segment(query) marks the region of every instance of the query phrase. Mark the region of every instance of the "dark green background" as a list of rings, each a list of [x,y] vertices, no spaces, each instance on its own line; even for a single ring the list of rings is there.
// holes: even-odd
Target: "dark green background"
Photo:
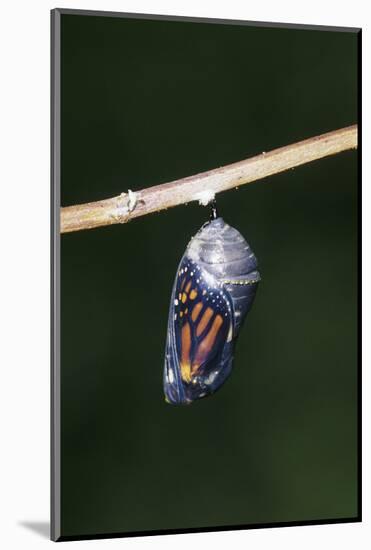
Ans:
[[[347,152],[218,196],[218,204],[224,219],[241,231],[259,258],[262,280],[255,303],[238,342],[233,375],[216,395],[187,407],[170,407],[163,399],[162,376],[169,299],[177,264],[189,240],[207,218],[208,212],[194,203],[117,226],[63,235],[61,248],[62,474],[62,535],[72,535],[326,519],[357,516],[357,152]],[[138,20],[104,17],[62,15],[62,206],[105,198],[190,175],[357,122],[357,33],[251,27],[220,24]]]

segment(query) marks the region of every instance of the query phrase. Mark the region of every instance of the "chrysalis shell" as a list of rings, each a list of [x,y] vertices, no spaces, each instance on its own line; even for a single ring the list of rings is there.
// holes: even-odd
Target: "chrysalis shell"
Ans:
[[[257,260],[249,245],[241,234],[219,217],[204,225],[190,242],[180,262],[173,286],[169,313],[164,372],[164,389],[166,401],[172,404],[187,404],[213,393],[222,385],[231,372],[235,343],[244,320],[253,303],[260,277],[257,267]]]

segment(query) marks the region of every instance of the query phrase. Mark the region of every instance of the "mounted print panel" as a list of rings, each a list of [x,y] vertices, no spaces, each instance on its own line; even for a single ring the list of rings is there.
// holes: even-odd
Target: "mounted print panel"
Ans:
[[[359,29],[200,19],[56,9],[52,13],[52,540],[62,540],[360,521],[360,361],[359,348],[360,184],[358,139],[361,35]]]

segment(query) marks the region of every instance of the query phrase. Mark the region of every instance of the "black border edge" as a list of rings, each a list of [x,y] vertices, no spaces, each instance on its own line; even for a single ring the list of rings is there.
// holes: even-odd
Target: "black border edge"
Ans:
[[[50,540],[57,542],[83,540],[121,538],[213,532],[299,526],[325,525],[362,522],[362,334],[362,157],[362,28],[263,22],[207,18],[113,12],[103,11],[56,8],[51,11],[51,180],[51,238],[50,242],[51,262],[51,437],[51,513]],[[349,518],[295,521],[239,525],[155,530],[74,535],[61,535],[61,522],[60,419],[60,274],[60,142],[61,118],[60,113],[61,99],[60,95],[61,67],[61,15],[76,15],[113,17],[137,19],[239,25],[247,26],[342,32],[358,33],[357,54],[358,73],[357,77],[358,85],[358,208],[357,217],[358,239],[358,287],[357,291],[358,303],[358,387],[357,442],[358,454],[357,473],[358,483],[357,516]]]
[[[357,523],[361,521],[358,517],[353,518],[345,518],[333,519],[313,520],[293,521],[269,523],[263,523],[244,525],[230,525],[222,526],[193,528],[167,529],[143,531],[136,531],[124,533],[119,532],[111,533],[102,533],[87,535],[65,535],[60,537],[57,541],[62,542],[81,540],[121,538],[170,535],[215,532],[223,532],[255,529],[272,528],[324,525],[352,523]]]
[[[358,71],[357,78],[357,97],[358,103],[357,107],[358,121],[358,151],[357,164],[358,172],[357,176],[358,186],[357,219],[358,260],[357,263],[358,276],[357,301],[357,316],[358,352],[357,361],[358,365],[357,374],[357,401],[358,405],[357,418],[357,441],[358,461],[357,468],[358,490],[358,520],[362,522],[362,157],[363,153],[362,138],[362,29],[359,29],[357,40],[357,67]]]
[[[60,277],[59,273],[60,257],[60,234],[59,230],[60,222],[60,62],[61,14],[59,9],[53,9],[51,13],[51,80],[50,84],[51,102],[51,120],[50,124],[51,142],[51,185],[50,189],[51,201],[51,216],[50,221],[51,231],[50,238],[51,272],[51,358],[50,372],[51,380],[51,406],[50,442],[51,464],[50,472],[51,480],[51,488],[50,497],[51,501],[50,516],[50,538],[54,541],[61,540],[61,521],[60,498],[61,494],[60,469],[60,325],[59,321],[60,309]]]

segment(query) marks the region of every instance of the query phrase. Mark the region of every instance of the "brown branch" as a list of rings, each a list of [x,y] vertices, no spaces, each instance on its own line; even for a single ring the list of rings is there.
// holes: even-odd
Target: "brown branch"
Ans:
[[[214,194],[276,174],[312,161],[342,152],[357,147],[357,125],[353,125],[264,153],[249,159],[168,183],[150,187],[135,193],[124,193],[119,196],[104,200],[61,208],[61,232],[64,233],[120,223],[125,223],[134,218],[200,199],[205,194]]]

